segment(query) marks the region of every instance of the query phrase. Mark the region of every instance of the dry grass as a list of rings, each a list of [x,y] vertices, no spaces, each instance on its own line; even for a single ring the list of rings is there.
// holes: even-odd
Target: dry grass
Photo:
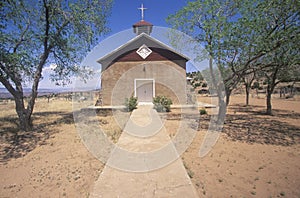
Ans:
[[[0,133],[0,142],[1,146],[0,153],[0,161],[5,161],[11,158],[16,158],[25,156],[29,152],[38,146],[45,144],[45,141],[53,134],[58,132],[52,129],[57,126],[73,124],[72,107],[70,102],[65,101],[61,100],[57,100],[54,102],[47,103],[45,99],[37,99],[35,110],[33,116],[33,122],[34,126],[33,131],[28,132],[20,131],[18,128],[19,125],[17,116],[15,112],[15,106],[13,101],[5,102],[0,103],[1,112],[0,119],[1,124]]]
[[[113,143],[117,143],[118,140],[122,133],[122,131],[124,128],[124,126],[120,126],[117,122],[115,118],[114,119],[113,114],[111,111],[99,110],[97,114],[99,123],[102,130],[106,135]]]
[[[73,118],[71,102],[59,99],[53,100],[48,103],[46,99],[38,99],[36,103],[35,111],[33,116],[34,120],[34,130],[30,132],[23,132],[18,130],[17,125],[18,125],[13,102],[0,103],[1,112],[0,117],[1,122],[0,133],[0,162],[0,173],[1,177],[0,184],[0,195],[6,197],[87,197],[94,182],[103,168],[103,164],[93,157],[87,150],[82,143],[75,129]]]

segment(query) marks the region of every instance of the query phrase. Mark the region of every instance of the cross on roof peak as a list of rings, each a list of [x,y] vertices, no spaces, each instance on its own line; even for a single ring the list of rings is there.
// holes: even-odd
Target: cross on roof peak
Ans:
[[[140,8],[137,9],[141,10],[141,13],[142,21],[144,21],[144,10],[148,9],[144,7],[142,3]]]

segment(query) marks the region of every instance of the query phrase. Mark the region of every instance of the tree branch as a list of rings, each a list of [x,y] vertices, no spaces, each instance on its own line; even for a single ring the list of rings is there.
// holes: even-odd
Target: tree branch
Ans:
[[[0,81],[12,95],[15,97],[17,96],[16,94],[16,90],[14,88],[6,78],[5,79],[2,73],[1,73],[0,77]]]
[[[21,33],[19,41],[18,41],[13,49],[13,53],[17,53],[16,52],[18,48],[22,43],[22,42],[26,41],[24,40],[24,36],[28,30],[30,26],[30,21],[28,18],[28,22],[26,26],[24,31]]]

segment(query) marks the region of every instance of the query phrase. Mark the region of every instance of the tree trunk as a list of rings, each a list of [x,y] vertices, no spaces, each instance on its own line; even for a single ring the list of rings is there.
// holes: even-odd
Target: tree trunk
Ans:
[[[223,101],[225,100],[219,100],[219,109],[217,123],[219,126],[223,126],[227,110],[227,106],[225,102]],[[226,96],[226,100],[227,102],[227,98]]]
[[[24,131],[30,131],[32,129],[32,125],[31,114],[28,114],[28,112],[25,107],[23,98],[21,94],[17,94],[18,96],[14,98],[15,100],[16,107],[16,111],[18,116],[19,122],[19,128]]]
[[[249,98],[250,90],[250,86],[249,86],[245,84],[246,100],[246,104],[248,107],[249,103]]]
[[[266,114],[268,115],[272,115],[272,108],[271,99],[272,93],[268,88],[267,90],[267,94],[266,103],[267,107]]]
[[[215,77],[216,74],[214,73],[213,66],[212,62],[213,64],[212,56],[210,56],[209,63],[210,74],[212,79],[213,89],[217,92],[219,109],[218,111],[218,115],[216,121],[216,125],[214,126],[218,127],[213,130],[218,131],[220,131],[223,125],[226,114],[227,108],[226,104],[224,100],[224,92],[222,88],[223,88],[223,84],[218,82],[217,81]],[[227,102],[227,98],[226,96],[226,100]],[[225,94],[227,95],[226,92]]]
[[[225,88],[226,94],[226,106],[228,106],[230,102],[230,98],[232,90],[228,89]]]

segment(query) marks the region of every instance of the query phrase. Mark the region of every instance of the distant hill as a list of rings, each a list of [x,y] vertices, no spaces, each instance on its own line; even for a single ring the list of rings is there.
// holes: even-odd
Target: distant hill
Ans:
[[[57,93],[72,92],[72,88],[58,88],[56,89],[38,89],[38,96],[42,96],[47,95],[53,93]],[[0,98],[4,99],[13,98],[12,96],[6,88],[1,88],[0,86]],[[30,95],[31,91],[31,89],[29,88],[24,88],[24,96],[27,97]]]
[[[61,93],[76,92],[91,92],[89,91],[96,92],[94,91],[99,92],[100,90],[101,89],[84,88],[80,88],[75,90],[72,88],[50,88],[48,89],[44,88],[40,88],[42,89],[38,89],[38,96],[44,96],[53,93],[57,94]],[[0,99],[4,99],[13,98],[12,96],[6,88],[0,87]],[[31,94],[31,89],[29,88],[24,88],[24,96],[27,97]]]

